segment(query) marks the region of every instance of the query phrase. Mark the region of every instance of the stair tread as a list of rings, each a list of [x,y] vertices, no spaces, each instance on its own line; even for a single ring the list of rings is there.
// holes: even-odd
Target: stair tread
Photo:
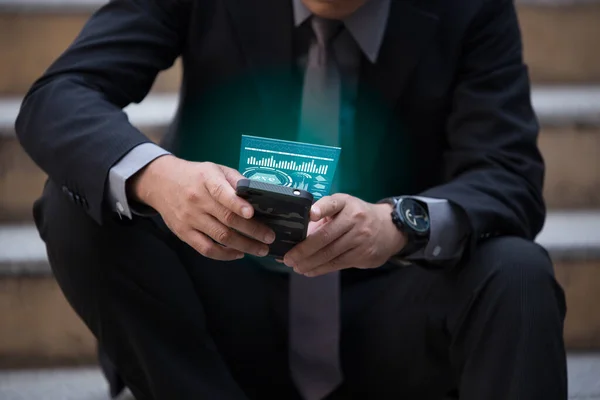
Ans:
[[[133,125],[141,127],[166,126],[170,123],[176,111],[178,103],[178,94],[151,94],[142,103],[130,105],[124,109]],[[0,98],[0,136],[14,136],[14,124],[18,114],[22,100],[21,98],[13,97]]]
[[[94,10],[108,1],[106,0],[0,0],[0,5],[11,9],[39,11],[49,9],[58,9],[62,10],[76,8],[74,9]],[[528,5],[549,6],[558,6],[578,4],[587,4],[598,3],[599,0],[517,0],[518,4]]]
[[[573,259],[577,260],[600,259],[600,237],[598,233],[600,226],[600,210],[590,210],[588,211],[557,211],[549,213],[544,228],[538,237],[537,242],[544,246],[555,259]],[[49,273],[44,243],[40,239],[36,228],[30,224],[20,225],[0,225],[0,275],[10,275],[45,274]]]
[[[0,11],[22,11],[34,12],[57,11],[68,12],[70,11],[93,12],[109,0],[0,0]]]
[[[541,123],[546,126],[550,125],[563,126],[571,125],[574,123],[599,127],[600,125],[600,85],[595,86],[591,85],[535,85],[532,90],[532,102]]]
[[[38,370],[0,371],[0,398],[7,400],[35,399],[44,400],[108,400],[106,383],[99,369],[92,367],[85,368],[67,368]],[[600,353],[574,353],[568,355],[569,395],[569,399],[600,400]],[[126,393],[118,400],[134,400],[130,394]]]
[[[547,216],[545,225],[541,232],[537,237],[536,241],[546,248],[553,256],[561,259],[576,258],[589,258],[600,259],[600,210],[570,210],[568,211],[550,211]]]
[[[108,400],[108,386],[100,370],[93,367],[81,367],[79,368],[65,368],[34,370],[0,371],[0,398],[4,400],[21,400],[28,399],[51,400]],[[130,394],[126,393],[116,400],[134,400]]]
[[[532,102],[541,123],[546,126],[563,126],[582,125],[600,127],[600,85],[581,86],[565,85],[550,86],[540,85],[534,87],[532,91]],[[142,103],[129,105],[125,110],[133,124],[140,127],[165,126],[170,123],[176,111],[178,103],[178,96],[175,92],[171,94],[151,94]],[[0,136],[5,135],[14,136],[14,122],[18,114],[22,98],[9,97],[0,99]]]

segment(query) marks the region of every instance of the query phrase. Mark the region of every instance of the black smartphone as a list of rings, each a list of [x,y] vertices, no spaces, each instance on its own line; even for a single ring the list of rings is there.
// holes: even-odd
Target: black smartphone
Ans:
[[[255,181],[248,179],[240,179],[237,185],[236,191],[238,195],[248,201],[254,208],[254,218],[270,227],[276,233],[276,239],[270,246],[269,256],[281,258],[294,246],[306,238],[308,225],[310,218],[310,209],[313,203],[313,198],[312,194],[304,190]]]

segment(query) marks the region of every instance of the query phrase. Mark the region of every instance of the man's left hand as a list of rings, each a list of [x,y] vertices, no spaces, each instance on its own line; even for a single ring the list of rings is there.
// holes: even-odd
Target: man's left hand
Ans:
[[[312,226],[306,239],[297,245],[285,255],[283,261],[288,267],[293,267],[296,272],[310,277],[314,277],[335,271],[350,268],[366,269],[379,267],[404,247],[406,243],[406,238],[394,225],[391,218],[392,207],[388,204],[371,204],[354,197],[343,194],[337,194],[320,199],[314,204],[311,210],[311,222]]]

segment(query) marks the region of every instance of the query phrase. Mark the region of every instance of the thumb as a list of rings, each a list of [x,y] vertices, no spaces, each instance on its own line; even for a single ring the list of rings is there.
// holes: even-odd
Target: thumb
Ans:
[[[310,216],[312,221],[318,221],[324,218],[332,217],[342,211],[346,204],[346,200],[345,196],[334,195],[324,197],[316,202],[311,208]]]

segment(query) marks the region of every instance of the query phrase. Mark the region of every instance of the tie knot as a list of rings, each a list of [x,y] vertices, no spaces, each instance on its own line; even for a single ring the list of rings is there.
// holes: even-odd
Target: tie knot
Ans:
[[[318,42],[321,47],[327,47],[335,37],[337,33],[341,30],[342,22],[338,20],[326,19],[317,16],[313,16],[311,22],[314,33]]]

